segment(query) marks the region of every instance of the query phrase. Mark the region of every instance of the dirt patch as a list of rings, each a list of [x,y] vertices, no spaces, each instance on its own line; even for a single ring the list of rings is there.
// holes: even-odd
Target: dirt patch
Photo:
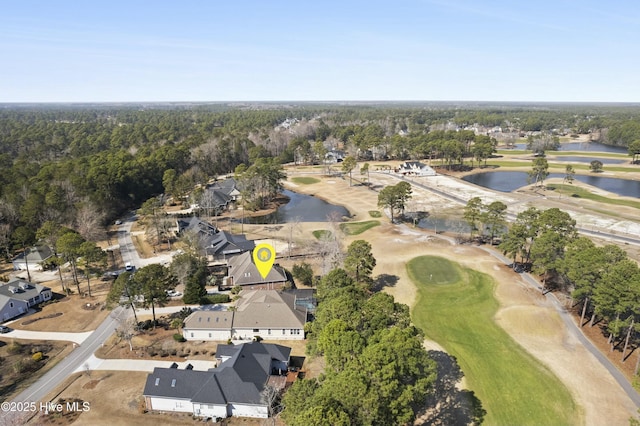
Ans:
[[[93,371],[90,375],[78,373],[70,377],[60,386],[45,398],[46,401],[57,401],[60,397],[69,400],[75,398],[81,399],[88,404],[88,409],[81,412],[76,423],[87,425],[142,426],[152,424],[194,425],[191,415],[175,414],[162,414],[144,413],[144,404],[142,395],[147,373],[139,372],[115,372]],[[42,416],[37,416],[28,423],[37,425],[45,423]]]
[[[15,340],[6,338],[0,338],[0,401],[9,400],[25,389],[52,368],[55,364],[72,350],[72,344],[67,342],[47,341]],[[40,357],[37,353],[42,353]]]
[[[57,294],[53,301],[45,305],[37,312],[19,322],[12,324],[13,328],[24,330],[38,331],[63,332],[80,332],[95,330],[110,312],[104,308],[104,297],[83,298],[76,295],[68,296],[64,296]],[[87,308],[87,304],[91,305],[92,309]]]

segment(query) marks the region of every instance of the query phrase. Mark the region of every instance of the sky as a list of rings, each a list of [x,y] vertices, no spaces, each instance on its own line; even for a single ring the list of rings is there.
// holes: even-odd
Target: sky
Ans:
[[[306,1],[250,0],[112,1],[21,0],[3,2],[0,14],[0,102],[183,102],[254,101],[497,101],[542,102],[640,102],[640,3],[636,0],[522,0],[432,0]]]

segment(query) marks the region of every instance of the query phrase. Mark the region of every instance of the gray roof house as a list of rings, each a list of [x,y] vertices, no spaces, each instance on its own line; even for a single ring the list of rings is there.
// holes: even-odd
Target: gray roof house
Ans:
[[[50,288],[37,284],[31,283],[23,279],[13,277],[7,284],[0,286],[0,321],[6,321],[23,314],[27,312],[29,308],[52,298],[52,292]]]
[[[217,182],[216,182],[211,185],[206,187],[204,197],[206,206],[201,205],[200,208],[208,208],[218,210],[218,211],[227,209],[230,203],[232,203],[240,199],[241,195],[238,185],[234,178],[228,178]]]
[[[233,324],[233,334],[232,339],[246,340],[259,336],[264,339],[275,340],[304,340],[304,328],[307,318],[307,309],[296,306],[295,295],[271,290],[243,290],[237,303]]]
[[[27,263],[30,270],[43,270],[42,263],[54,255],[49,247],[42,245],[26,249],[27,251],[26,260],[23,252],[12,260],[12,263],[14,270],[27,270]]]
[[[216,354],[219,364],[217,368],[204,371],[170,368],[156,368],[147,378],[143,393],[148,410],[191,413],[198,417],[225,418],[230,416],[243,417],[268,418],[270,408],[262,401],[261,393],[273,375],[286,374],[292,349],[284,346],[252,342],[240,345],[219,345]]]
[[[274,265],[265,278],[261,276],[252,258],[252,253],[247,251],[228,259],[227,263],[228,267],[227,277],[223,281],[223,287],[228,288],[238,286],[245,287],[249,289],[279,289],[285,286],[287,279],[286,274],[280,266]]]
[[[179,218],[177,221],[177,232],[196,232],[199,237],[201,246],[207,257],[210,262],[225,264],[230,256],[253,250],[255,243],[248,239],[243,235],[232,234],[226,231],[221,230],[210,224],[195,217],[190,217],[186,218]]]
[[[301,340],[305,338],[304,328],[309,310],[307,306],[302,306],[297,303],[297,296],[293,293],[287,293],[274,290],[242,290],[234,311],[195,311],[184,320],[183,335],[187,340],[202,341],[253,340],[256,336],[271,340]]]

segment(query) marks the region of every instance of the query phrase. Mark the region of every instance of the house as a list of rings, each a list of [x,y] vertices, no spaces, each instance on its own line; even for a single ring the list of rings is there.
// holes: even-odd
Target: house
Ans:
[[[324,159],[325,164],[334,164],[340,162],[342,162],[346,156],[345,152],[343,151],[335,150],[331,150],[325,154],[325,161]]]
[[[239,345],[218,345],[216,356],[219,363],[218,367],[205,371],[196,371],[191,369],[157,368],[147,377],[143,394],[148,410],[191,413],[197,417],[218,419],[232,416],[241,417],[269,418],[269,407],[260,395],[273,378],[286,373],[289,364],[291,349],[280,345],[252,342]]]
[[[234,311],[195,311],[184,320],[183,335],[187,340],[202,340],[225,341],[232,338],[232,327]]]
[[[14,270],[27,270],[27,265],[30,270],[40,271],[44,269],[42,263],[54,255],[49,247],[43,245],[27,249],[26,260],[23,252],[12,260]]]
[[[305,340],[304,328],[307,318],[307,310],[295,305],[295,295],[272,290],[243,290],[240,294],[240,298],[237,302],[233,322],[232,339],[245,340],[259,336],[264,339],[273,340]]]
[[[228,271],[227,276],[223,280],[222,288],[231,288],[237,286],[244,287],[250,289],[279,289],[284,287],[287,282],[286,274],[282,268],[277,265],[273,266],[265,278],[262,277],[253,261],[252,252],[247,251],[227,259]]]
[[[6,321],[23,314],[27,312],[29,308],[51,299],[52,297],[52,292],[50,288],[38,284],[34,284],[20,278],[13,277],[7,284],[0,286],[0,321]]]
[[[412,176],[435,176],[436,172],[429,166],[416,161],[407,161],[402,163],[398,169],[396,169],[396,173],[405,176],[409,175]]]
[[[253,340],[256,336],[270,340],[303,340],[305,336],[304,329],[308,313],[308,308],[297,304],[297,296],[293,293],[280,292],[273,290],[243,290],[236,304],[235,311],[195,311],[184,320],[183,337],[189,340],[216,341],[225,340]]]
[[[190,232],[196,233],[202,250],[210,263],[219,264],[226,264],[229,257],[249,251],[253,250],[255,243],[248,239],[243,235],[232,234],[226,231],[221,230],[210,224],[195,217],[177,218],[177,233]]]
[[[205,194],[203,195],[200,207],[204,209],[211,209],[215,211],[220,211],[228,209],[230,205],[241,199],[241,193],[235,178],[228,178],[221,181],[216,182],[205,189]]]

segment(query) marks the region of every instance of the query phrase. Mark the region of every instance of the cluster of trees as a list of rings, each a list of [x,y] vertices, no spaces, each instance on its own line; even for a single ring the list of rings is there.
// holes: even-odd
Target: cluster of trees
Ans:
[[[522,263],[531,265],[533,271],[543,277],[543,283],[547,283],[547,278],[554,278],[558,276],[558,269],[563,259],[566,245],[577,237],[576,221],[567,213],[557,208],[553,208],[545,210],[540,210],[534,207],[530,208],[517,214],[515,221],[510,227],[499,247],[507,255],[512,256],[515,266],[519,256]]]
[[[566,213],[556,208],[541,210],[532,207],[518,214],[500,246],[504,253],[512,256],[515,269],[518,256],[522,263],[531,265],[532,271],[542,276],[544,285],[548,288],[550,282],[569,291],[576,302],[582,304],[580,324],[584,324],[585,314],[591,313],[590,326],[598,316],[605,321],[611,350],[617,345],[622,345],[622,360],[627,359],[629,344],[636,341],[640,313],[640,268],[637,263],[629,259],[625,251],[614,245],[597,246],[588,238],[578,236],[574,220]],[[636,372],[640,363],[640,356],[636,365]]]
[[[283,397],[283,419],[290,425],[406,424],[412,421],[420,410],[425,408],[428,396],[432,394],[436,375],[436,365],[422,346],[423,336],[421,331],[412,326],[408,306],[394,302],[393,297],[385,293],[372,293],[356,280],[370,273],[375,261],[367,251],[366,242],[354,242],[347,252],[345,266],[351,271],[335,269],[321,279],[318,285],[319,306],[309,334],[308,353],[315,356],[323,355],[326,362],[325,372],[317,379],[297,381]],[[369,259],[369,263],[358,261],[362,256]]]
[[[243,206],[253,210],[264,208],[275,197],[282,191],[282,180],[286,179],[286,175],[283,170],[282,166],[275,158],[258,158],[251,166],[247,167],[243,164],[239,165],[235,171],[235,176],[241,188]]]
[[[463,217],[470,227],[470,238],[473,239],[473,235],[477,233],[482,236],[488,236],[492,245],[494,240],[498,236],[503,235],[507,225],[506,216],[507,206],[503,203],[499,201],[495,201],[489,204],[483,203],[480,197],[473,197],[467,203],[464,209]]]
[[[395,185],[388,185],[381,190],[378,195],[378,206],[384,208],[389,208],[391,216],[391,222],[394,222],[394,211],[400,211],[401,215],[404,211],[406,204],[411,197],[412,191],[411,184],[405,181],[402,181]]]
[[[177,283],[177,279],[166,266],[158,264],[151,264],[137,270],[135,273],[125,272],[119,275],[112,286],[107,298],[107,303],[109,306],[120,305],[132,308],[136,323],[138,323],[136,312],[136,307],[151,308],[154,327],[157,322],[155,312],[155,308],[164,306],[169,302],[169,297],[167,291],[173,289]]]

